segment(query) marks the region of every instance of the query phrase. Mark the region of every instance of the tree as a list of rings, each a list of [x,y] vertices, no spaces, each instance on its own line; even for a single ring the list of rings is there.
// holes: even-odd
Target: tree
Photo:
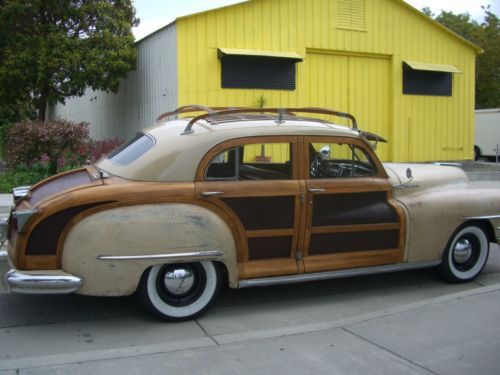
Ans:
[[[499,19],[495,14],[491,12],[489,7],[483,7],[485,14],[484,20],[481,24],[471,19],[470,14],[454,14],[451,12],[442,11],[435,19],[435,20],[484,49],[484,53],[478,56],[476,66],[476,108],[500,108],[500,23]],[[423,12],[432,16],[429,9],[424,8]]]
[[[139,23],[130,0],[0,0],[0,122],[3,117],[9,121],[18,120],[35,109],[39,120],[45,120],[47,104],[64,103],[65,98],[72,96],[82,96],[87,88],[116,92],[120,83],[129,71],[135,68],[136,54],[131,28]]]

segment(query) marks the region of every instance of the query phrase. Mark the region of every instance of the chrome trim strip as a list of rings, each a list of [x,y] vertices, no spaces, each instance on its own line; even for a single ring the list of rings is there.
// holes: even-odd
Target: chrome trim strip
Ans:
[[[63,294],[75,292],[80,288],[83,280],[78,277],[70,275],[54,275],[32,274],[25,274],[16,270],[11,269],[5,276],[5,281],[8,288],[11,292],[26,294]]]
[[[470,220],[490,219],[500,219],[500,215],[491,215],[489,216],[485,216],[469,217],[465,217],[465,219]]]
[[[0,262],[4,261],[7,262],[8,260],[8,254],[7,250],[1,250],[0,253]]]
[[[165,254],[137,255],[114,256],[112,255],[101,255],[96,258],[99,260],[158,260],[162,259],[169,260],[201,259],[205,259],[217,257],[221,257],[225,254],[221,251],[217,250],[212,250],[214,251],[198,252],[179,253]]]
[[[239,281],[238,288],[255,287],[275,285],[297,283],[331,279],[347,277],[358,276],[401,271],[415,269],[432,267],[440,264],[441,260],[436,261],[431,261],[411,263],[402,263],[391,265],[386,265],[343,270],[304,274],[291,275],[243,280]]]

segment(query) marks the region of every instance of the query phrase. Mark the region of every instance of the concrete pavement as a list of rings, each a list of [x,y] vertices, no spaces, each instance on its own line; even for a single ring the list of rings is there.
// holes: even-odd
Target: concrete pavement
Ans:
[[[211,335],[205,332],[198,335],[188,331],[176,340],[107,350],[69,353],[0,361],[0,374],[130,374],[162,374],[176,372],[215,374],[284,374],[307,373],[330,374],[471,374],[497,374],[500,367],[500,283],[416,302],[335,320],[241,333],[237,335]],[[48,329],[32,339],[45,341],[45,345],[53,345]],[[171,331],[182,332],[189,323],[165,324]]]

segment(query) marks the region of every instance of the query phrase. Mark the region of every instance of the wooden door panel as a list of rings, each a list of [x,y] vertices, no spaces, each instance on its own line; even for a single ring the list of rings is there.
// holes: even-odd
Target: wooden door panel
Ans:
[[[237,226],[240,246],[238,257],[239,277],[242,279],[293,274],[298,272],[296,257],[299,231],[301,204],[300,200],[301,188],[298,180],[278,181],[208,181],[196,183],[196,192],[198,197],[215,205],[224,210],[230,216]]]

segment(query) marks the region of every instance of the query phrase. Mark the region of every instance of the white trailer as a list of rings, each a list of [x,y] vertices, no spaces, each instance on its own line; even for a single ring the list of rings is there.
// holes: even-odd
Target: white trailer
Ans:
[[[500,156],[500,108],[496,108],[494,109],[483,109],[475,111],[475,138],[474,155],[476,161],[480,158],[485,158],[493,160]]]

